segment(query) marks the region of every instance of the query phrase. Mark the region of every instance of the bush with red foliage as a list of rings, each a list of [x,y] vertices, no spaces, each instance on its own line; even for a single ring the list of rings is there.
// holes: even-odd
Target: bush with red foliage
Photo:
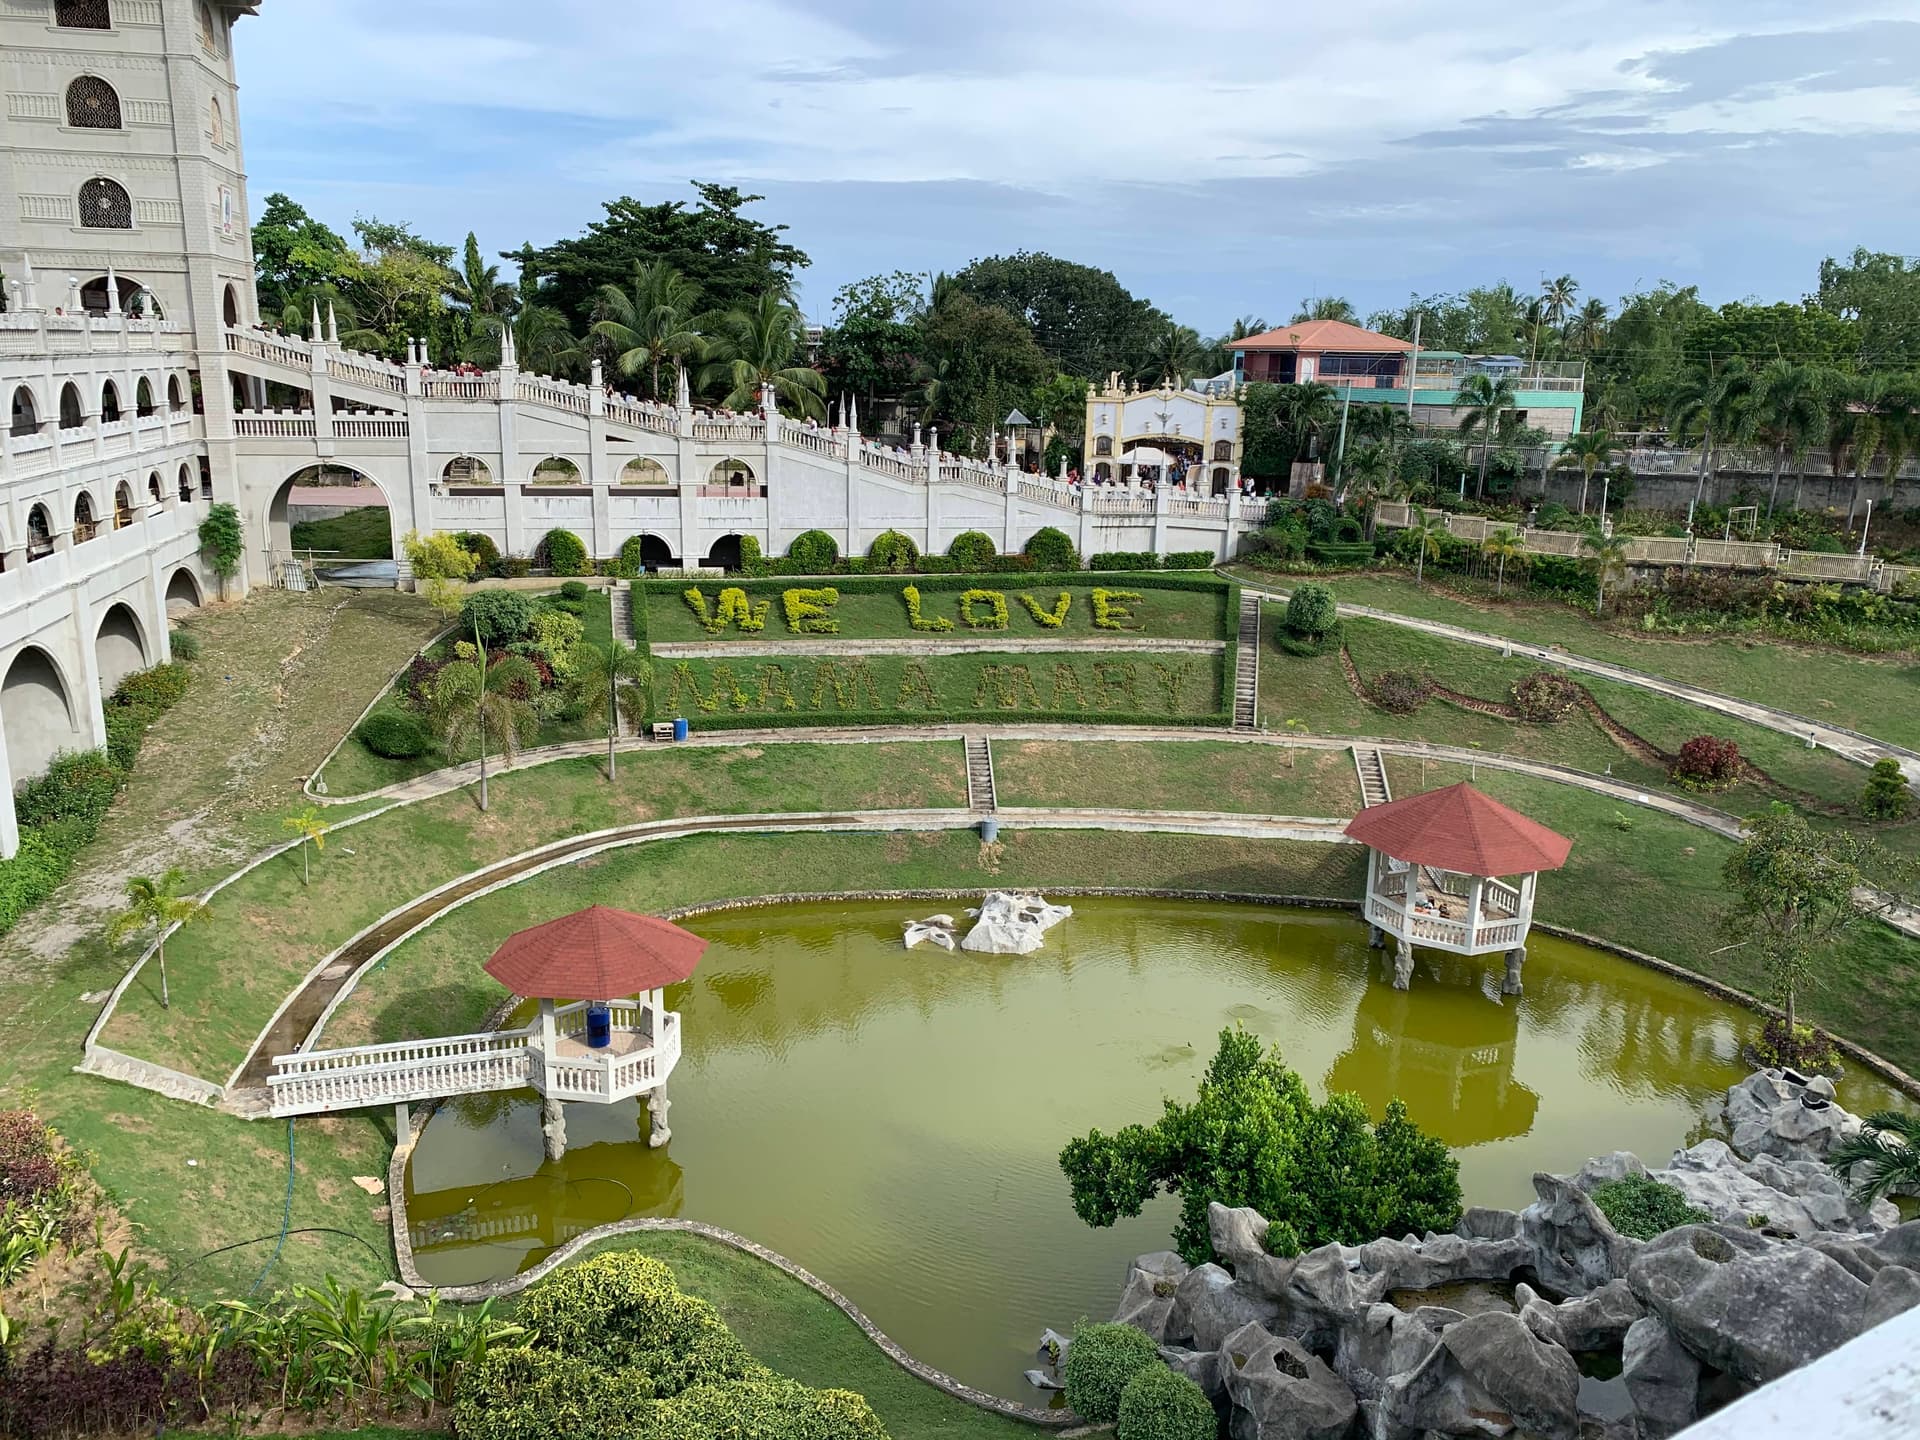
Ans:
[[[1718,790],[1728,788],[1738,780],[1742,769],[1742,760],[1737,744],[1733,741],[1711,736],[1698,736],[1684,743],[1669,769],[1669,778],[1683,787],[1696,790]]]
[[[27,1109],[0,1111],[0,1209],[8,1204],[31,1205],[48,1196],[61,1182],[64,1168],[55,1147],[53,1133]]]

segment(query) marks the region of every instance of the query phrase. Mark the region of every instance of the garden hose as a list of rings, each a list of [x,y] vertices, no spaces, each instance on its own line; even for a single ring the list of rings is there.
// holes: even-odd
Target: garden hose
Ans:
[[[291,1210],[295,1181],[294,1121],[290,1116],[287,1121],[287,1182],[284,1200],[282,1226],[272,1255],[248,1291],[249,1296],[255,1294],[281,1255],[291,1225]]]

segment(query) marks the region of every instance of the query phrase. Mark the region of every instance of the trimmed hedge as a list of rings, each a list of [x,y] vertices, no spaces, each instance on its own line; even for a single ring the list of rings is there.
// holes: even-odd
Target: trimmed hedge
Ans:
[[[1142,574],[1127,581],[1136,588],[1198,592],[1231,590],[1231,581],[1210,572],[1201,574],[1175,572]],[[836,580],[835,588],[842,594],[898,593],[901,582],[897,575],[847,576]],[[1092,571],[1073,570],[1061,572],[1037,571],[1023,573],[1023,584],[1034,586],[1082,587],[1099,582],[1099,575]],[[924,593],[965,591],[976,587],[979,575],[953,574],[920,575],[914,583]],[[777,598],[789,586],[780,578],[745,579],[737,583],[749,594]],[[643,580],[634,585],[634,594],[677,593],[691,583],[683,578]],[[479,592],[489,594],[512,592]]]
[[[606,574],[618,579],[637,579],[644,573],[644,565],[641,557],[643,536],[635,535],[622,542],[614,559],[606,563],[603,568]]]
[[[360,742],[376,755],[394,759],[411,759],[427,753],[432,747],[433,739],[420,719],[409,712],[389,709],[375,711],[364,719],[355,732]]]
[[[1089,557],[1088,566],[1089,570],[1134,571],[1211,569],[1215,562],[1213,552],[1206,550],[1171,552],[1161,557],[1148,552],[1099,552]]]
[[[890,529],[876,537],[869,549],[868,555],[869,569],[874,572],[907,573],[913,570],[920,559],[920,549],[910,537],[899,531]]]
[[[1084,1420],[1093,1424],[1111,1423],[1119,1417],[1122,1397],[1130,1382],[1150,1369],[1165,1369],[1154,1342],[1140,1329],[1121,1323],[1083,1324],[1077,1327],[1063,1367],[1063,1383],[1068,1405]]]
[[[828,573],[840,559],[838,543],[830,533],[819,529],[811,529],[794,538],[785,558],[801,568],[800,573]]]
[[[1219,1424],[1211,1402],[1197,1383],[1163,1364],[1139,1371],[1126,1385],[1120,1397],[1115,1440],[1216,1440]]]
[[[592,568],[585,545],[578,536],[567,530],[557,528],[547,532],[540,543],[539,552],[545,559],[547,567],[555,576],[580,576],[592,573]]]
[[[1025,543],[1022,551],[1038,566],[1055,571],[1079,568],[1079,558],[1070,538],[1056,527],[1046,526],[1036,531]]]

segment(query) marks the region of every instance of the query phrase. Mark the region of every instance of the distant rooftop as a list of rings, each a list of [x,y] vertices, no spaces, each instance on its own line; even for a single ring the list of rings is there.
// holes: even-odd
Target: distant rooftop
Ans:
[[[1400,353],[1412,348],[1410,342],[1336,320],[1314,320],[1278,328],[1231,342],[1229,348],[1235,351],[1329,351],[1353,353]]]

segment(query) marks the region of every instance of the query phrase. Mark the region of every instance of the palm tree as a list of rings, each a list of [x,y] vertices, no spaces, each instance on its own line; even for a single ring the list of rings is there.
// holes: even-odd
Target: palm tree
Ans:
[[[534,739],[540,724],[536,709],[518,692],[519,668],[531,668],[521,656],[504,656],[488,661],[482,648],[479,660],[456,661],[443,667],[436,679],[431,714],[449,757],[456,755],[470,738],[477,741],[479,764],[479,806],[484,813],[488,807],[487,742],[490,734],[498,738],[503,758],[511,764],[521,745]]]
[[[1610,583],[1626,576],[1626,540],[1591,531],[1584,538],[1582,547],[1588,551],[1588,564],[1595,576],[1597,584],[1596,618],[1603,613],[1604,600]]]
[[[1859,1132],[1838,1142],[1828,1154],[1828,1164],[1834,1172],[1849,1183],[1857,1203],[1867,1206],[1894,1193],[1911,1194],[1920,1193],[1920,1115],[1884,1110],[1866,1116]]]
[[[1886,481],[1891,489],[1906,458],[1920,445],[1920,396],[1911,377],[1881,375],[1870,378],[1858,389],[1853,439],[1854,479],[1848,513],[1849,525],[1858,508],[1861,485],[1876,458],[1884,458]]]
[[[1383,442],[1367,441],[1353,447],[1346,460],[1344,479],[1350,479],[1354,486],[1364,493],[1371,493],[1381,488],[1394,472],[1391,452]]]
[[[588,333],[608,347],[621,374],[630,377],[643,372],[649,376],[648,398],[662,400],[661,367],[669,361],[682,365],[700,353],[704,341],[694,317],[701,288],[665,261],[635,264],[631,293],[613,285],[602,285],[595,303],[596,321]]]
[[[300,836],[303,870],[303,886],[310,886],[310,864],[308,846],[310,841],[314,851],[324,851],[324,835],[330,827],[321,817],[316,807],[309,806],[301,812],[283,820],[283,828],[293,831]]]
[[[606,718],[608,739],[609,781],[616,779],[615,741],[621,716],[637,729],[647,710],[647,685],[651,678],[651,665],[641,651],[615,638],[603,646],[583,641],[575,647],[571,694],[584,719]]]
[[[1350,429],[1356,437],[1381,443],[1390,454],[1397,454],[1402,445],[1411,440],[1414,432],[1413,424],[1402,406],[1381,403],[1356,406],[1350,418]]]
[[[1803,468],[1805,454],[1826,424],[1821,371],[1816,367],[1776,358],[1761,371],[1754,386],[1755,423],[1758,436],[1772,447],[1774,454],[1767,512],[1768,519],[1773,515],[1784,460],[1791,452],[1797,469]]]
[[[1550,468],[1555,469],[1579,467],[1583,478],[1579,504],[1579,513],[1584,515],[1592,474],[1611,463],[1614,447],[1611,435],[1602,428],[1578,432],[1571,436],[1551,463]]]
[[[1580,285],[1569,275],[1563,275],[1549,281],[1543,281],[1541,299],[1543,314],[1548,323],[1562,327],[1564,334],[1570,318],[1574,313],[1573,306]]]
[[[1500,414],[1514,407],[1518,392],[1511,377],[1495,378],[1486,374],[1471,374],[1464,379],[1452,402],[1454,408],[1464,408],[1466,412],[1459,420],[1457,427],[1464,443],[1469,443],[1474,432],[1482,433],[1481,455],[1476,495],[1484,497],[1489,452]]]
[[[1147,357],[1137,375],[1142,382],[1164,381],[1172,385],[1185,377],[1198,374],[1204,363],[1205,347],[1197,331],[1190,327],[1169,321],[1150,344]]]
[[[708,352],[713,362],[703,378],[729,386],[723,404],[736,411],[756,407],[762,388],[771,386],[779,402],[806,416],[824,419],[826,383],[818,369],[792,363],[804,350],[804,320],[779,291],[764,290],[748,308],[732,310],[719,318]]]
[[[1695,500],[1696,506],[1703,499],[1706,482],[1714,472],[1714,455],[1717,443],[1741,439],[1750,432],[1752,417],[1749,403],[1755,379],[1743,360],[1736,357],[1717,370],[1705,366],[1684,377],[1669,394],[1667,405],[1669,423],[1677,437],[1684,439],[1695,432],[1701,436],[1702,450]]]
[[[1329,320],[1350,324],[1359,324],[1359,317],[1351,303],[1343,297],[1331,296],[1321,296],[1304,299],[1292,317],[1291,324],[1300,324],[1314,321]]]
[[[1341,404],[1333,387],[1317,382],[1302,382],[1282,387],[1276,414],[1278,421],[1294,438],[1296,460],[1304,454],[1310,458],[1317,447],[1317,442],[1327,428],[1337,422]]]
[[[1502,596],[1504,589],[1504,571],[1509,560],[1523,563],[1526,555],[1523,541],[1517,530],[1509,526],[1491,532],[1483,539],[1482,550],[1484,554],[1498,561],[1496,596]]]
[[[204,901],[180,895],[179,891],[185,880],[185,872],[179,867],[171,867],[157,880],[147,876],[130,876],[125,885],[130,905],[110,922],[107,933],[110,943],[119,944],[129,935],[156,928],[161,933],[156,949],[161,979],[162,1008],[171,1009],[164,946],[165,935],[173,927],[201,920],[209,914],[209,907]]]
[[[1407,533],[1414,537],[1416,549],[1416,586],[1423,582],[1424,559],[1430,555],[1437,559],[1441,551],[1441,540],[1449,535],[1445,514],[1430,514],[1416,506],[1412,511],[1412,523]]]
[[[1609,321],[1608,308],[1605,302],[1596,297],[1588,300],[1568,323],[1568,337],[1580,353],[1586,354],[1599,345],[1605,337]]]
[[[498,265],[485,265],[476,235],[469,231],[460,269],[453,273],[447,287],[449,298],[476,315],[504,316],[512,310],[517,287],[500,279]]]

